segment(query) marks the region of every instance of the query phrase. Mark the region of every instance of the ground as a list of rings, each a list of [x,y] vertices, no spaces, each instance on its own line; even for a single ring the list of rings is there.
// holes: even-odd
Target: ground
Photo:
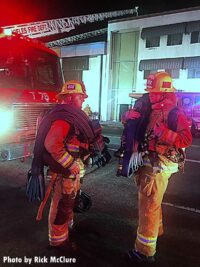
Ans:
[[[26,171],[31,167],[29,159],[25,163],[15,162],[4,163],[1,168],[0,173],[1,180],[0,183],[0,211],[1,215],[0,226],[0,266],[4,267],[27,266],[24,257],[32,259],[32,263],[28,266],[65,266],[70,263],[50,263],[51,256],[55,256],[57,260],[66,260],[59,256],[72,257],[76,259],[76,263],[71,263],[72,266],[89,266],[101,267],[136,266],[130,263],[126,257],[126,251],[133,246],[137,228],[137,189],[132,180],[121,177],[116,177],[117,160],[114,157],[109,165],[92,172],[86,176],[83,184],[82,189],[92,197],[93,204],[90,210],[83,214],[76,214],[74,229],[72,233],[73,240],[75,240],[79,247],[79,252],[76,254],[68,254],[62,251],[56,251],[48,249],[48,235],[47,222],[49,202],[45,208],[43,220],[39,222],[35,220],[39,203],[29,203],[25,196]],[[199,165],[195,166],[189,164],[185,174],[179,175],[171,180],[164,201],[163,210],[164,216],[165,234],[159,238],[155,266],[164,267],[200,267],[200,262],[199,250],[200,244],[200,233],[199,229],[200,221],[199,188],[199,180],[197,180]],[[179,204],[179,207],[195,205],[197,212],[192,211],[167,205],[167,203]],[[22,258],[22,263],[12,263],[4,262],[6,256],[10,257],[13,262],[16,256],[18,260]],[[187,193],[187,188],[180,186],[182,182],[189,185],[194,189],[194,194],[191,192]],[[196,184],[192,185],[188,182],[192,172],[194,172],[192,178]],[[191,203],[185,199],[182,193],[186,192],[186,197],[191,196]],[[46,260],[49,263],[41,263]],[[180,192],[175,188],[179,187]]]

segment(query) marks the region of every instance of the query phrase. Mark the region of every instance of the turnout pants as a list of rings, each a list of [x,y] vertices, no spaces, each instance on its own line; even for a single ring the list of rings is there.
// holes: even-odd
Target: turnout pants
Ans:
[[[68,239],[68,234],[69,230],[68,229],[70,225],[73,221],[73,210],[75,202],[75,198],[78,190],[80,189],[80,175],[76,176],[76,180],[64,178],[62,175],[58,175],[52,191],[52,196],[48,222],[49,228],[49,242],[51,246],[57,246],[62,245],[62,243]]]
[[[139,171],[136,177],[136,181],[138,182],[139,190],[138,196],[139,214],[139,222],[137,231],[137,235],[135,243],[135,249],[144,255],[148,256],[152,256],[155,254],[156,250],[157,237],[163,233],[162,214],[161,204],[168,184],[168,180],[173,172],[165,171],[161,171],[160,173],[152,174],[152,168],[143,165]]]

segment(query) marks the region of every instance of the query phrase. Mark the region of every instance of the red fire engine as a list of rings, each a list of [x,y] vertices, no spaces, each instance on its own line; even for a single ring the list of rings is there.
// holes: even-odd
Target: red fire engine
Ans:
[[[56,19],[50,20],[3,27],[0,33],[0,121],[1,125],[0,130],[0,161],[10,160],[20,158],[25,158],[31,155],[35,139],[37,119],[40,114],[54,105],[56,101],[55,96],[60,89],[63,82],[61,71],[59,56],[52,50],[48,48],[43,44],[38,42],[33,38],[43,37],[71,31],[81,24],[92,23],[116,17],[137,14],[137,6],[133,9],[123,10],[86,15],[73,17]],[[75,40],[79,40],[104,33],[106,29],[99,29],[99,30],[73,36],[49,43],[49,47],[55,43],[59,45],[67,44]],[[6,35],[6,31],[13,34]]]
[[[56,101],[55,96],[62,84],[62,78],[59,57],[54,51],[48,48],[43,44],[39,42],[17,34],[7,35],[1,30],[0,37],[0,88],[1,92],[0,97],[0,161],[11,160],[11,159],[24,158],[31,155],[35,137],[36,129],[36,123],[38,115],[43,111],[50,108]]]

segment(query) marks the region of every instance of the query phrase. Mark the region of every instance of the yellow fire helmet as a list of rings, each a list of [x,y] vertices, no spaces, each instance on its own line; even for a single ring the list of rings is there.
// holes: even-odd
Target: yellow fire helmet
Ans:
[[[166,72],[158,72],[154,74],[150,74],[147,79],[146,88],[145,90],[149,92],[175,92],[175,88],[173,86],[172,79],[170,75]]]
[[[81,81],[74,80],[70,80],[70,81],[65,82],[60,93],[56,95],[57,99],[61,99],[63,95],[70,94],[80,94],[84,96],[86,98],[89,96],[86,93],[86,89],[84,83]]]

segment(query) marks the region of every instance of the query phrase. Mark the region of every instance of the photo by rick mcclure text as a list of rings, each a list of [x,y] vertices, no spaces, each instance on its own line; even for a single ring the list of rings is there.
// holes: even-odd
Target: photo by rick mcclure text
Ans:
[[[77,262],[76,258],[71,258],[64,256],[58,256],[60,257],[55,256],[45,257],[47,256],[42,256],[26,257],[28,256],[20,257],[16,257],[4,256],[3,259],[3,264],[24,264],[28,264],[28,265],[36,263],[36,264],[39,263],[45,264],[54,263],[72,263],[72,264]]]

